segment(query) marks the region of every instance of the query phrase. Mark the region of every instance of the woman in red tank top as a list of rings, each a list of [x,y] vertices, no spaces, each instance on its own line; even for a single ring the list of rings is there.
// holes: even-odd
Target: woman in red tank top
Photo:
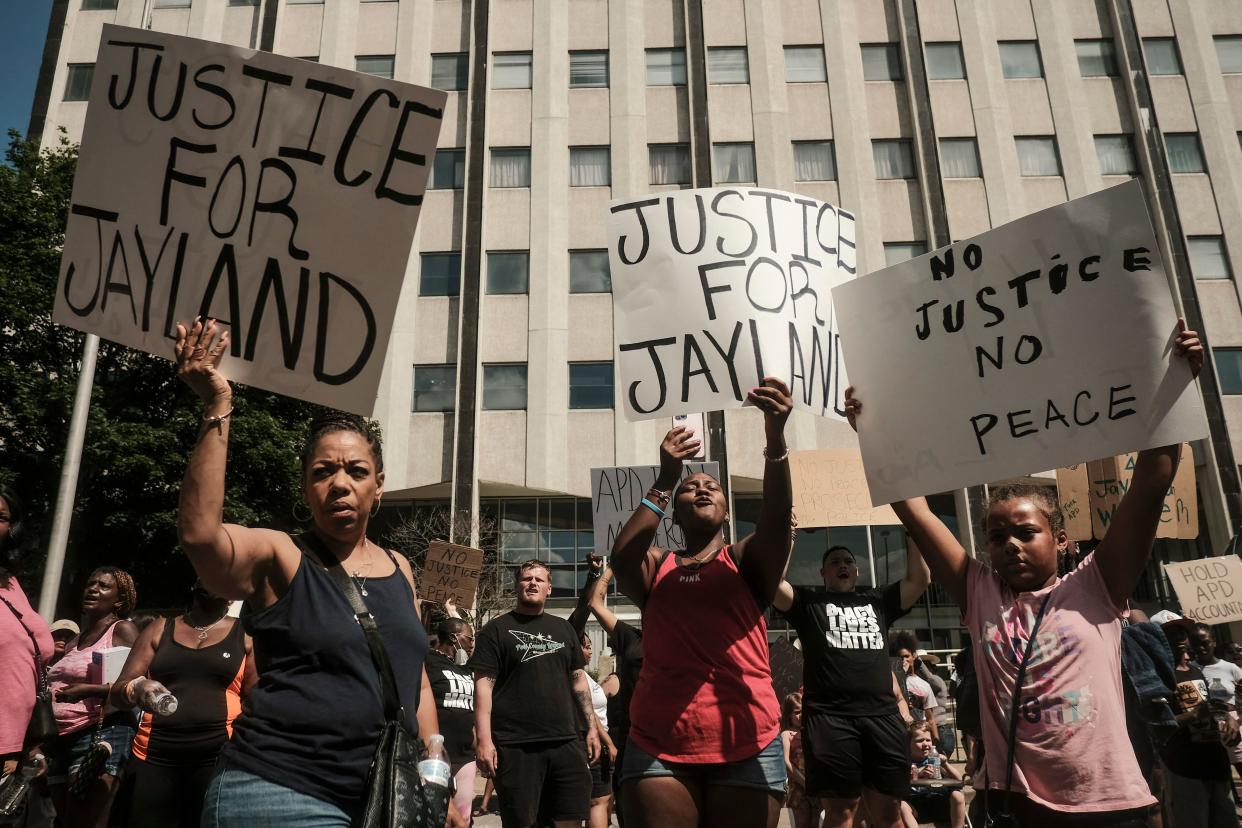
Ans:
[[[630,705],[631,728],[621,771],[621,794],[628,823],[664,828],[697,828],[701,826],[776,826],[785,794],[786,778],[779,729],[780,711],[771,680],[764,610],[775,594],[791,552],[791,489],[783,430],[793,403],[782,381],[766,377],[763,386],[750,390],[747,400],[763,412],[767,440],[762,509],[755,533],[732,545],[726,545],[723,529],[728,517],[728,502],[719,481],[703,473],[682,478],[683,461],[699,451],[699,437],[682,427],[673,428],[661,443],[661,470],[656,483],[620,533],[614,545],[612,563],[621,590],[643,609],[643,667]],[[686,550],[672,551],[651,547],[661,519],[669,511],[685,534]]]

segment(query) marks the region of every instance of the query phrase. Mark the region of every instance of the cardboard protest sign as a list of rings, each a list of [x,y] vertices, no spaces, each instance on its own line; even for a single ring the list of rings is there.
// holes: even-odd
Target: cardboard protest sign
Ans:
[[[1185,562],[1164,564],[1166,574],[1178,597],[1184,617],[1206,624],[1219,624],[1242,620],[1242,562],[1234,555],[1230,554]]]
[[[616,346],[615,359],[627,419],[636,420],[742,407],[748,391],[768,376],[778,376],[790,386],[796,408],[843,420],[843,394],[847,387],[830,290],[856,274],[855,217],[848,212],[804,196],[756,188],[741,187],[687,190],[611,202],[608,222]]]
[[[850,526],[900,523],[889,506],[872,507],[860,452],[856,449],[827,449],[821,450],[791,452],[788,459],[793,490],[793,502],[798,524],[800,528]]]
[[[484,551],[437,540],[429,544],[422,576],[418,584],[420,593],[423,599],[443,604],[452,599],[458,608],[471,609],[474,604],[484,557]]]
[[[75,179],[54,313],[55,321],[158,356],[171,357],[176,322],[212,316],[228,327],[232,345],[224,365],[230,379],[357,413],[371,413],[441,120],[445,93],[298,59],[145,30],[104,25]]]
[[[1176,314],[1139,183],[1133,181],[1025,217],[954,245],[839,286],[832,292],[850,376],[864,406],[858,434],[873,502],[886,503],[1109,455],[1206,437],[1208,431],[1202,403],[1185,360],[1172,357]]]
[[[1090,486],[1086,463],[1080,463],[1056,470],[1058,500],[1065,520],[1065,527],[1069,538],[1073,540],[1089,540],[1092,536],[1091,518],[1089,508]]]
[[[637,466],[633,467],[601,467],[591,469],[592,505],[592,519],[595,555],[609,556],[617,535],[636,509],[641,508],[641,502],[646,492],[654,486],[659,474],[659,466]],[[682,530],[673,525],[671,508],[666,508],[666,517],[661,521],[653,543],[663,549],[682,549],[685,545]],[[683,464],[682,479],[700,472],[719,478],[719,464],[715,462],[688,462]]]
[[[1137,455],[1130,453],[1087,463],[1091,528],[1091,536],[1103,539],[1122,498],[1129,488]],[[1198,536],[1198,517],[1196,484],[1193,459],[1189,446],[1183,446],[1181,463],[1165,499],[1160,523],[1157,530],[1157,537],[1191,539]]]

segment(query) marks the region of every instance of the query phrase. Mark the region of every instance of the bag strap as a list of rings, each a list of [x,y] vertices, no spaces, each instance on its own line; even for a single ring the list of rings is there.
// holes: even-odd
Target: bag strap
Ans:
[[[313,532],[292,536],[296,544],[314,560],[318,561],[342,593],[349,604],[357,622],[365,634],[372,659],[380,679],[386,718],[390,721],[404,722],[405,714],[396,689],[397,685],[393,669],[375,621],[352,578],[346,573],[340,562]]]
[[[44,662],[41,651],[36,638],[29,626],[25,623],[23,614],[7,599],[0,595],[0,599],[14,615],[31,640],[34,652],[36,668],[36,674],[38,678],[40,692],[47,689],[47,668]]]
[[[1011,815],[1010,804],[1012,782],[1015,766],[1015,759],[1018,718],[1022,689],[1037,633],[1051,596],[1051,592],[1043,599],[1029,634],[1025,649],[1019,665],[1012,696],[1007,744],[1006,774],[1002,810],[1002,815]]]

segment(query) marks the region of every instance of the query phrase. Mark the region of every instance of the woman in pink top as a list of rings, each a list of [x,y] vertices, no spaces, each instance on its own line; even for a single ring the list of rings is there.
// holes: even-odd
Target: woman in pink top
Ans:
[[[136,604],[136,591],[129,573],[114,567],[102,567],[91,574],[83,594],[80,627],[83,632],[68,643],[64,655],[49,671],[59,736],[46,746],[50,792],[62,823],[67,828],[89,828],[96,825],[109,811],[121,768],[128,757],[136,727],[133,713],[104,707],[111,684],[90,682],[89,672],[94,652],[112,647],[132,647],[138,633],[136,626],[128,619]],[[102,718],[101,739],[112,749],[82,799],[67,793],[68,779],[90,752],[95,728]]]
[[[670,431],[661,445],[661,469],[656,484],[619,534],[614,546],[612,564],[622,591],[644,609],[643,665],[630,706],[631,727],[621,770],[621,793],[627,825],[679,828],[733,825],[776,827],[786,788],[784,754],[779,732],[780,711],[771,680],[764,608],[775,594],[791,553],[791,493],[783,429],[793,403],[783,382],[766,377],[763,386],[750,390],[748,400],[763,412],[767,439],[762,508],[755,533],[730,546],[725,543],[723,528],[728,518],[728,501],[719,482],[705,473],[682,478],[683,460],[698,453],[699,437],[681,426]],[[666,507],[685,534],[686,549],[674,552],[651,546]]]
[[[991,568],[972,558],[921,497],[892,505],[936,577],[960,606],[972,636],[979,683],[989,809],[995,815],[1007,805],[1022,826],[1142,826],[1155,799],[1149,792],[1127,736],[1120,665],[1121,620],[1129,598],[1147,564],[1167,491],[1180,460],[1178,445],[1139,452],[1130,487],[1118,507],[1105,540],[1069,574],[1058,578],[1058,559],[1069,543],[1054,489],[1035,486],[1004,486],[993,490],[983,522]],[[1007,798],[1004,794],[1010,713],[1018,669],[1041,606],[1045,606],[1020,692],[1013,779]],[[1197,335],[1180,322],[1174,349],[1197,375],[1205,357]],[[846,406],[852,425],[863,409],[849,389]]]

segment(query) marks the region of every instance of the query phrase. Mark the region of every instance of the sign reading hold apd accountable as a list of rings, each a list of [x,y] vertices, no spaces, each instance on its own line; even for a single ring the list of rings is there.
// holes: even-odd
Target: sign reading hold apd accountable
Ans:
[[[422,575],[418,586],[423,599],[443,604],[452,599],[458,608],[471,609],[474,604],[484,557],[484,551],[437,540],[429,544]]]
[[[627,419],[638,420],[741,407],[749,390],[770,375],[788,383],[796,408],[843,420],[846,385],[830,291],[856,274],[855,217],[848,212],[803,195],[744,187],[690,190],[612,201],[608,221],[616,345],[615,357]]]
[[[225,367],[231,379],[356,413],[371,414],[442,115],[445,93],[302,60],[152,31],[104,25],[74,184],[55,306],[55,321],[161,357],[171,357],[176,322],[213,317],[230,330],[231,347]]]
[[[592,503],[592,520],[595,554],[609,557],[615,539],[635,510],[642,507],[641,502],[646,492],[654,486],[659,474],[659,466],[637,466],[633,467],[601,467],[591,469]],[[665,508],[666,516],[660,523],[652,544],[662,549],[682,549],[685,545],[682,530],[673,524],[671,504]],[[682,479],[701,472],[719,479],[719,464],[715,462],[685,462],[683,466]]]
[[[800,528],[895,524],[900,523],[890,506],[872,507],[860,453],[857,449],[848,448],[791,452],[788,460],[793,492],[793,507]]]
[[[1075,463],[1090,458],[1198,439],[1208,434],[1203,406],[1185,360],[1171,356],[1177,327],[1175,311],[1139,182],[1133,181],[1025,217],[968,240],[840,286],[832,292],[851,378],[864,406],[859,439],[873,502],[879,504]]]
[[[1164,564],[1166,575],[1176,591],[1184,617],[1210,625],[1242,620],[1242,563],[1236,555],[1228,554],[1189,561]]]

